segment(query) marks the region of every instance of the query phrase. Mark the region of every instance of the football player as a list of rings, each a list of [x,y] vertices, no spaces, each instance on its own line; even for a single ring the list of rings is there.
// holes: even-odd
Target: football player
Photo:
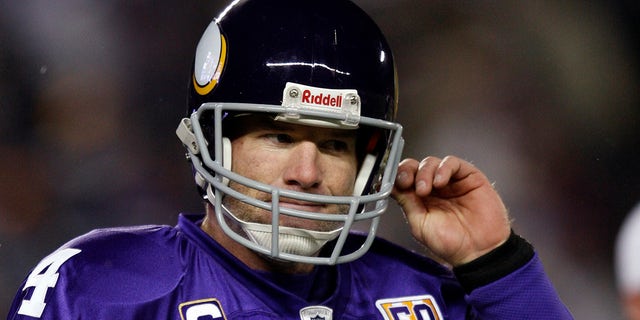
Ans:
[[[363,10],[347,0],[273,1],[233,1],[207,26],[195,51],[187,115],[175,130],[185,148],[197,187],[205,202],[205,214],[180,216],[177,226],[146,226],[96,230],[71,241],[41,261],[27,277],[12,306],[9,319],[468,319],[572,319],[570,314],[557,295],[531,245],[513,232],[505,206],[485,175],[472,164],[454,156],[402,160],[402,126],[394,121],[397,113],[397,79],[393,54],[379,28]],[[433,254],[433,259],[419,255],[376,237],[376,229],[392,197],[401,205],[413,236]]]

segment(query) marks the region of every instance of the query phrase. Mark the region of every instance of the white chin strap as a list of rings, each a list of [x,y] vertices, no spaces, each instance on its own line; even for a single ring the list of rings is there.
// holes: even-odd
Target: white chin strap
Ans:
[[[326,243],[338,237],[342,228],[327,232],[315,231],[290,227],[278,226],[278,243],[280,252],[285,253],[304,256],[313,256],[317,254]],[[246,222],[236,219],[251,241],[270,250],[272,249],[272,226],[267,224],[251,223]]]

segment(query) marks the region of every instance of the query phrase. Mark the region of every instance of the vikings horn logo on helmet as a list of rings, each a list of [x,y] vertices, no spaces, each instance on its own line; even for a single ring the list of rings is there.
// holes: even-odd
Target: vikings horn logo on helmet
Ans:
[[[216,85],[224,67],[226,58],[226,40],[220,31],[218,24],[213,20],[207,28],[197,46],[194,64],[193,84],[196,92],[201,95],[206,95],[211,92]]]

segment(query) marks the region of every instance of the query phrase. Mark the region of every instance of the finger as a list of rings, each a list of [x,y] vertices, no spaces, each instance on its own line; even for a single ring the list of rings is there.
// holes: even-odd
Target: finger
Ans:
[[[435,175],[434,180],[434,184],[438,187],[442,187],[453,181],[457,181],[462,180],[466,178],[470,175],[477,171],[476,167],[472,164],[466,161],[461,159],[454,156],[446,156],[441,162]]]
[[[438,165],[436,173],[434,175],[433,183],[436,188],[441,188],[447,185],[452,179],[457,180],[465,178],[461,173],[462,164],[462,160],[456,157],[452,156],[446,156]]]
[[[427,196],[431,193],[433,186],[434,177],[436,173],[440,163],[442,160],[439,158],[430,156],[423,159],[420,163],[418,170],[416,174],[415,191],[418,196],[423,197]]]
[[[469,192],[486,184],[486,185],[490,186],[488,179],[471,163],[454,156],[446,156],[440,163],[434,178],[434,188],[442,192],[441,195],[456,196]]]
[[[414,183],[415,173],[418,170],[419,164],[417,160],[408,158],[400,162],[396,179],[395,188],[400,190],[404,190],[412,187]]]
[[[420,210],[420,202],[415,193],[415,180],[416,172],[418,172],[420,163],[414,159],[409,158],[403,160],[399,165],[398,172],[392,193],[392,197],[395,199],[405,212],[412,212]]]

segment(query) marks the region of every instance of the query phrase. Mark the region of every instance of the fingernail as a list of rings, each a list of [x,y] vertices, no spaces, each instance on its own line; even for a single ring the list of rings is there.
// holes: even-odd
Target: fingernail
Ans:
[[[443,179],[442,175],[438,174],[436,174],[433,181],[434,184],[439,184]]]
[[[396,181],[399,183],[405,182],[407,178],[407,173],[405,172],[399,172],[396,178]]]
[[[418,181],[416,184],[416,191],[419,193],[425,192],[427,188],[427,184],[423,181]]]

